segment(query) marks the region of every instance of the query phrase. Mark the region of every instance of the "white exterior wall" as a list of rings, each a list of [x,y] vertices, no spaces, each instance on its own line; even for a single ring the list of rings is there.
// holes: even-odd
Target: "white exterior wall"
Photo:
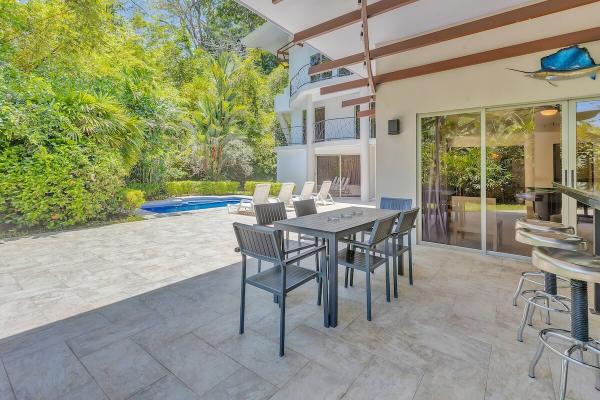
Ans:
[[[554,87],[545,82],[525,77],[517,72],[506,70],[512,68],[524,70],[535,69],[539,66],[540,58],[552,53],[552,50],[520,57],[384,84],[377,89],[377,141],[376,160],[377,198],[384,196],[407,197],[417,201],[417,114],[458,110],[474,108],[524,104],[577,98],[600,97],[600,79],[594,81],[588,78],[560,82]],[[387,120],[400,118],[402,134],[390,137],[387,132]],[[600,43],[585,45],[593,56],[600,57]],[[394,69],[393,65],[385,65],[385,58],[379,63],[387,70]]]
[[[296,184],[295,193],[299,193],[304,183],[307,179],[307,151],[305,146],[291,146],[289,147],[281,147],[277,149],[277,181],[282,182],[293,182]]]

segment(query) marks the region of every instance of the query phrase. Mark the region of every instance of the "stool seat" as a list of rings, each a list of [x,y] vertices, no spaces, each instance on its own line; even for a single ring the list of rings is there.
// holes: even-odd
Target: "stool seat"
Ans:
[[[583,239],[577,236],[562,232],[554,231],[542,232],[544,231],[535,231],[523,228],[515,230],[515,240],[521,243],[528,244],[534,246],[540,246],[557,248],[565,250],[585,250],[587,247],[587,242]]]
[[[564,233],[574,234],[574,228],[569,226],[564,225],[560,223],[535,219],[522,218],[515,221],[515,229],[521,229],[525,228],[534,231],[545,231],[543,232],[553,231],[566,232]]]
[[[600,257],[594,256],[578,251],[573,251],[547,247],[535,247],[532,252],[532,262],[534,266],[546,272],[558,275],[565,278],[595,283],[600,283]]]

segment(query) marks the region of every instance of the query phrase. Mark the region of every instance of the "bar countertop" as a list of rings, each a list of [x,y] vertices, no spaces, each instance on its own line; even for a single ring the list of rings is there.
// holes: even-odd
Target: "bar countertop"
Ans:
[[[580,202],[596,209],[600,209],[600,193],[597,193],[585,190],[578,189],[570,187],[554,182],[553,185],[558,191],[570,197],[575,199]]]

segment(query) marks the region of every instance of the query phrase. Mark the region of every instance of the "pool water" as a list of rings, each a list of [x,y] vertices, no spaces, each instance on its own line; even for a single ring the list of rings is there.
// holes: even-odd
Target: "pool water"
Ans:
[[[162,201],[150,202],[143,204],[140,208],[143,210],[156,213],[171,213],[204,209],[225,207],[229,204],[238,204],[242,198],[240,197],[190,197],[188,198],[176,198]]]

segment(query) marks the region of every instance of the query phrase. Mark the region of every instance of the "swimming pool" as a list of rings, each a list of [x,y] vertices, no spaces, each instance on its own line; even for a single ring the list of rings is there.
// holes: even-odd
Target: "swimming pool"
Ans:
[[[156,213],[171,213],[196,210],[225,207],[229,204],[238,204],[243,197],[226,197],[204,196],[195,197],[175,198],[162,201],[154,201],[143,204],[140,208],[143,210]]]

